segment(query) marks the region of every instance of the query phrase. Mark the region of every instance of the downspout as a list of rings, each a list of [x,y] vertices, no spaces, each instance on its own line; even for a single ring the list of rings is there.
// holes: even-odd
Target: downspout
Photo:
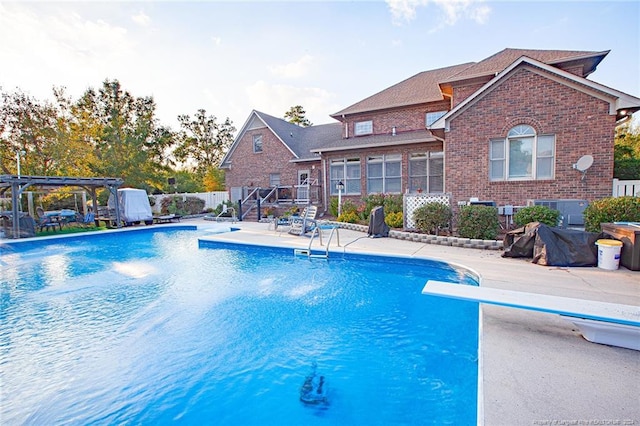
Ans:
[[[326,163],[326,159],[322,157],[322,152],[319,152],[319,153],[321,157],[322,177],[323,183],[323,205],[324,212],[325,214],[328,210],[328,204],[327,183]]]

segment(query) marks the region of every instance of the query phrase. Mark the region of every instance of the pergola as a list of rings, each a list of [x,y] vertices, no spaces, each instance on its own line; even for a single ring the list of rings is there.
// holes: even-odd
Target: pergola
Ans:
[[[123,184],[123,180],[119,178],[97,177],[87,177],[89,178],[78,177],[37,176],[0,175],[0,196],[10,190],[11,192],[12,206],[12,222],[13,238],[19,238],[20,234],[20,196],[26,189],[32,186],[37,187],[52,187],[75,186],[81,187],[89,192],[93,201],[94,211],[97,214],[97,203],[96,188],[106,187],[114,197],[116,216],[116,223],[120,226],[120,217],[119,201],[117,195],[117,188]]]

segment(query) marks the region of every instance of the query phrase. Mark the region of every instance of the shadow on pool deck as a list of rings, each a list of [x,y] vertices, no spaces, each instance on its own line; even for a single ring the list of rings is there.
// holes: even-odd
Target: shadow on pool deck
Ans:
[[[484,424],[489,425],[615,424],[640,424],[640,351],[591,343],[582,338],[575,326],[557,315],[486,305],[483,309],[483,376]],[[482,275],[482,286],[640,306],[640,273],[622,268],[612,271],[591,267],[572,268],[539,266],[526,259],[508,259],[500,257],[502,251],[470,249],[433,245],[389,238],[370,239],[362,232],[340,229],[339,234],[341,247],[336,247],[334,239],[331,244],[330,251],[357,253],[372,253],[434,258],[468,267]],[[269,230],[266,223],[240,222],[234,225],[241,231],[211,236],[219,241],[301,248],[309,247],[309,239]],[[188,222],[204,227],[212,225],[203,221],[194,220]],[[315,240],[314,247],[320,247]]]

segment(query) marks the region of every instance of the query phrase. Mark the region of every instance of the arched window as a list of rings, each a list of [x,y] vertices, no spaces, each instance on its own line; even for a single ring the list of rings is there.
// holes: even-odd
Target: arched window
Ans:
[[[553,179],[554,175],[555,155],[555,135],[538,135],[533,127],[526,125],[519,125],[512,128],[504,139],[491,139],[490,144],[490,180],[496,181],[505,180],[530,180]]]

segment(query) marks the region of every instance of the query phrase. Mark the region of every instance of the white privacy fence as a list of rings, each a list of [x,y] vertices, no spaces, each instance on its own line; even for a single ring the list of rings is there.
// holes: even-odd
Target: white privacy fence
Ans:
[[[640,180],[625,180],[613,179],[613,188],[612,195],[613,197],[632,196],[640,196]]]
[[[168,194],[152,195],[155,199],[155,204],[151,209],[156,213],[160,213],[161,204],[163,199],[170,197],[183,197],[186,201],[186,197],[196,197],[205,201],[204,210],[211,208],[214,209],[221,204],[229,199],[228,191],[215,191],[214,192],[196,193],[180,193]]]

